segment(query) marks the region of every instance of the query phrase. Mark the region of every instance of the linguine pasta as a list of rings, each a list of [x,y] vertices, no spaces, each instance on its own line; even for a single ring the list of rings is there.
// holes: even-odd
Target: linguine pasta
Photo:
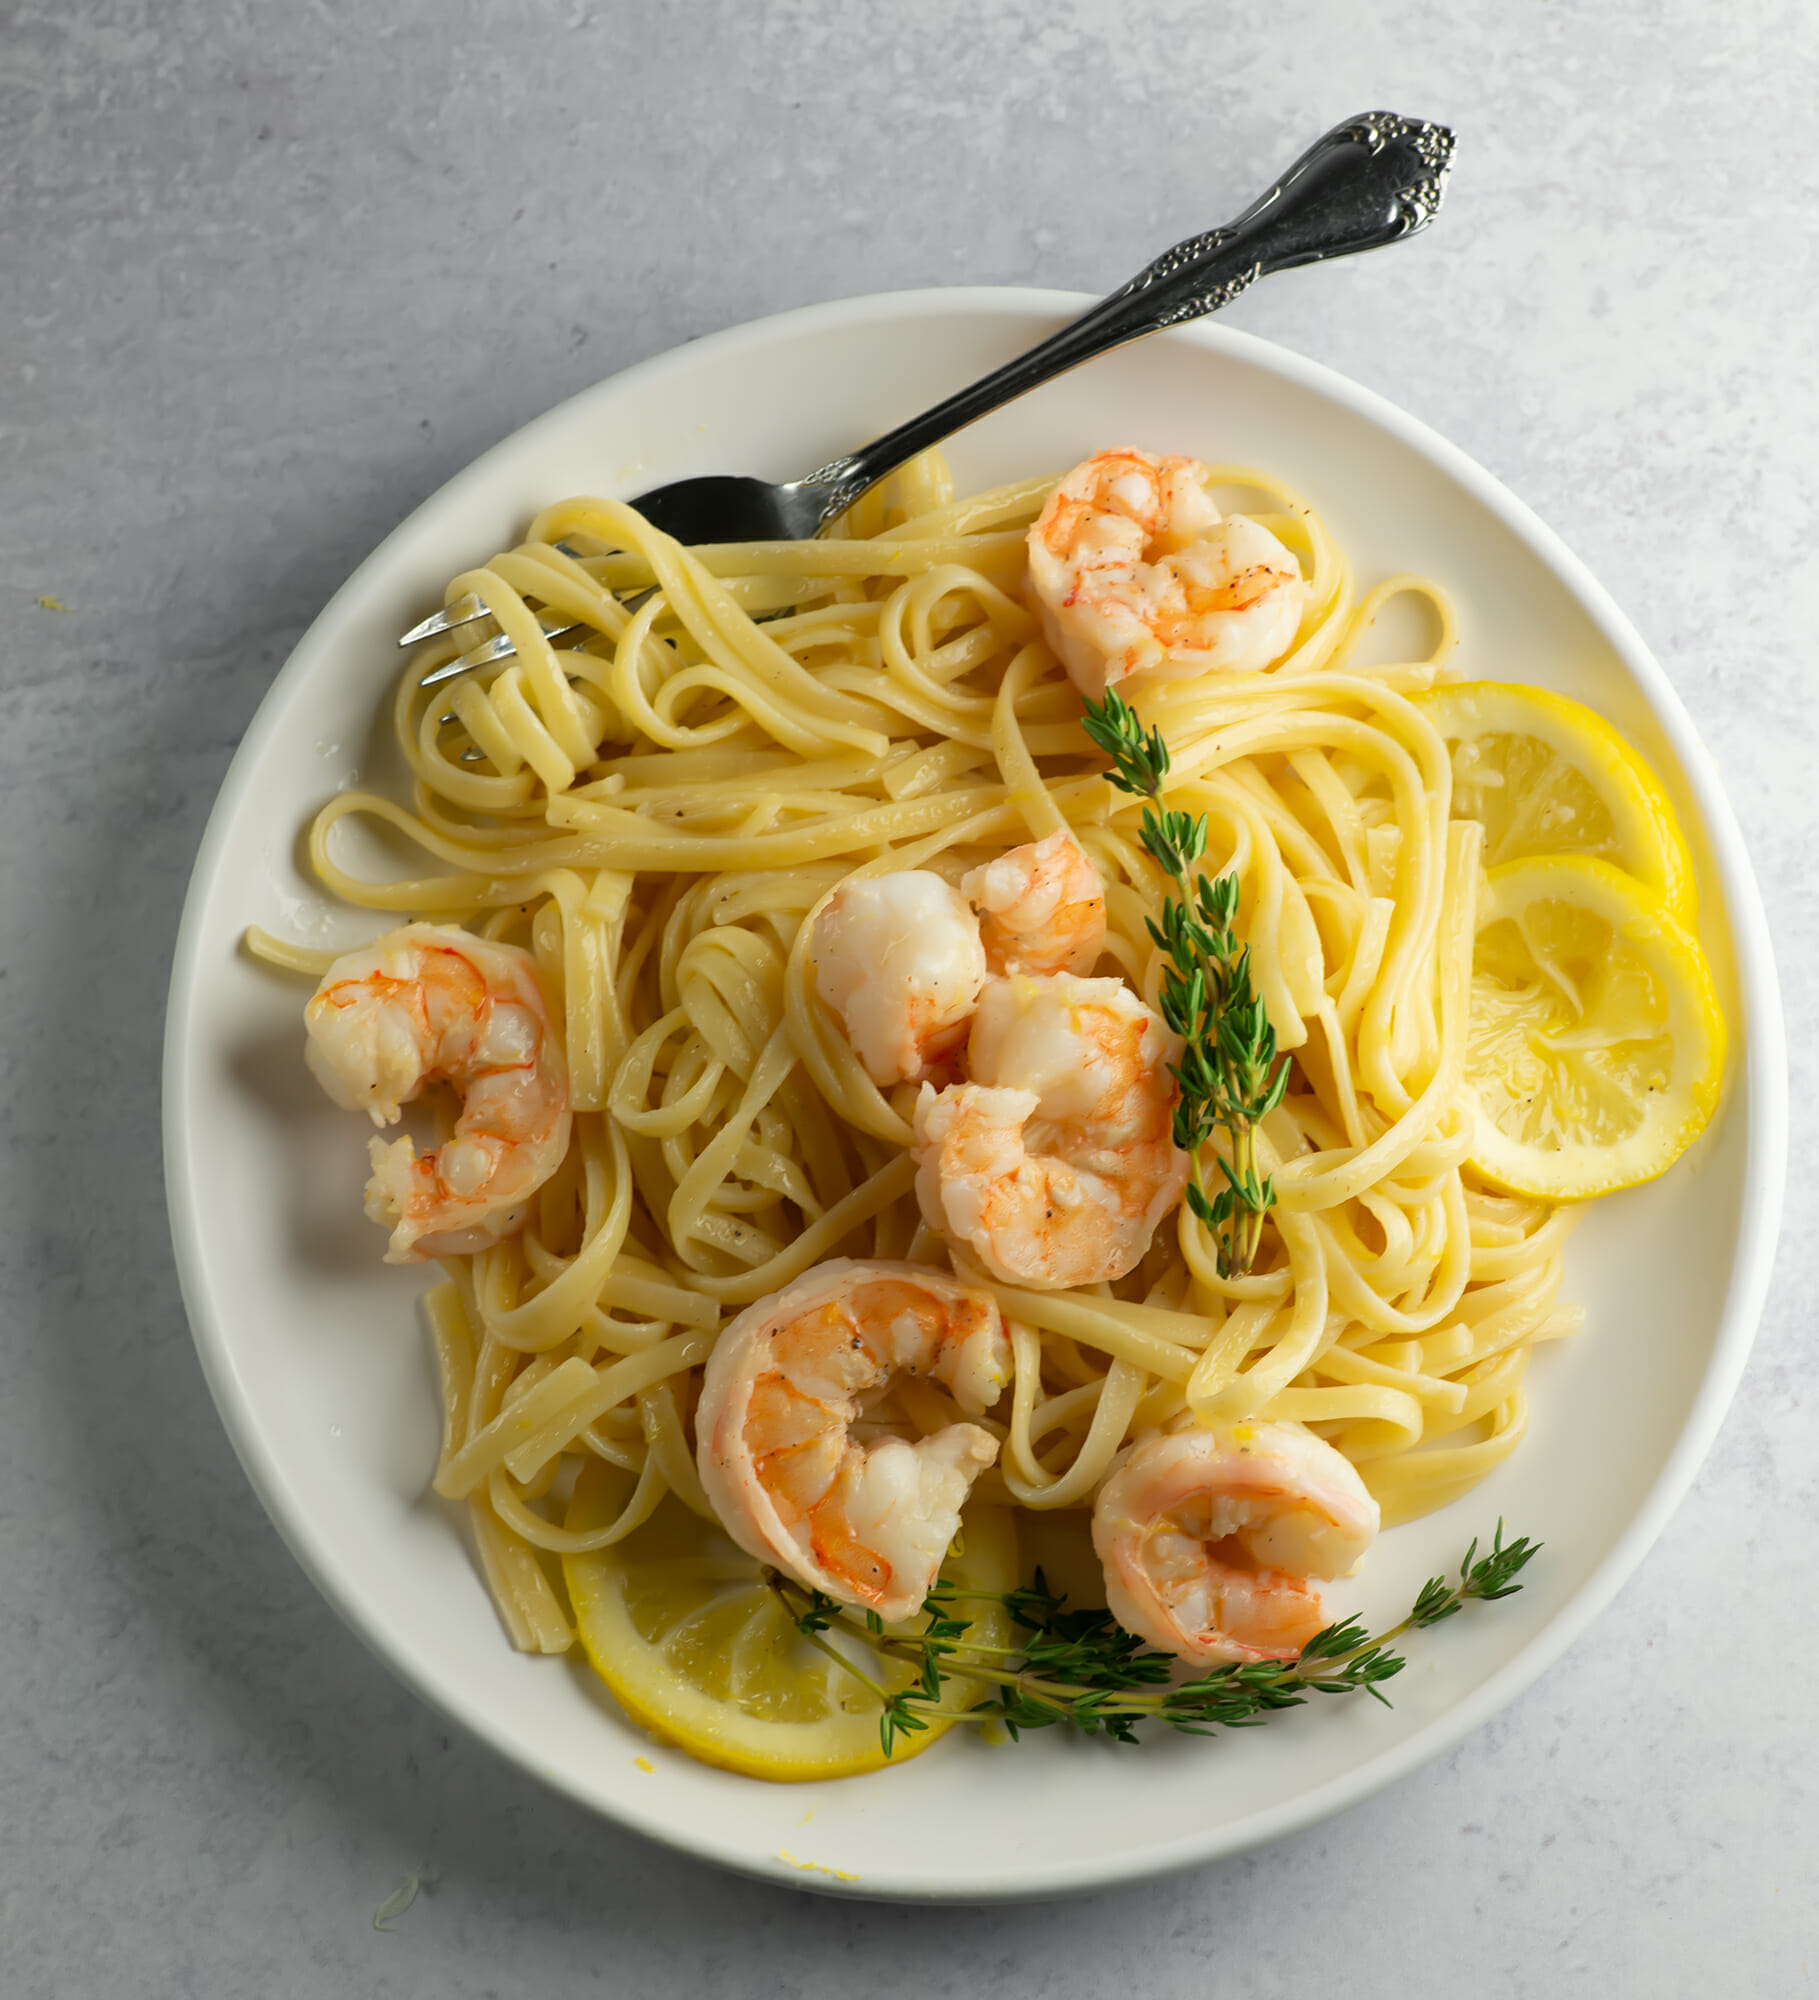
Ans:
[[[549,1559],[618,1541],[670,1495],[707,1516],[689,1431],[702,1365],[724,1321],[831,1256],[949,1262],[917,1211],[909,1147],[914,1085],[879,1090],[816,995],[806,946],[815,912],[848,877],[927,868],[950,880],[1014,845],[1070,828],[1106,884],[1106,961],[1154,1004],[1164,880],[1137,837],[1139,802],[1113,789],[1080,726],[1080,701],[1020,597],[1026,538],[1051,478],[958,498],[941,457],[926,454],[817,542],[681,549],[620,502],[580,498],[547,509],[520,545],[450,583],[449,598],[476,593],[518,655],[492,673],[423,688],[454,642],[422,647],[398,686],[392,721],[414,779],[409,803],[363,791],[336,796],[309,829],[310,862],[329,891],[361,907],[461,924],[533,952],[564,1038],[575,1118],[567,1157],[505,1242],[447,1260],[427,1303],[444,1400],[437,1491],[468,1504],[486,1578],[519,1647],[561,1651],[573,1632]],[[1311,507],[1260,472],[1224,466],[1211,482],[1296,552],[1310,586],[1296,643],[1272,669],[1168,682],[1136,697],[1173,752],[1167,803],[1210,819],[1207,870],[1237,872],[1254,982],[1293,1066],[1288,1095],[1259,1131],[1260,1164],[1278,1190],[1252,1274],[1222,1279],[1211,1237],[1184,1204],[1127,1279],[1078,1291],[1028,1292],[988,1281],[1010,1328],[1014,1381],[987,1424],[1001,1449],[976,1491],[1076,1523],[1126,1439],[1181,1414],[1303,1423],[1352,1460],[1391,1524],[1447,1504],[1522,1440],[1529,1354],[1579,1322],[1558,1300],[1568,1211],[1491,1192],[1471,1175],[1464,1070],[1481,829],[1451,818],[1448,750],[1409,696],[1444,674],[1456,635],[1445,595],[1412,575],[1358,593],[1342,552]],[[337,859],[343,819],[378,821],[425,857],[410,880],[365,881]],[[1421,658],[1366,665],[1365,635],[1393,599],[1421,605],[1433,638]],[[604,1526],[564,1525],[574,1472],[593,1458],[623,1469],[629,1498]],[[889,1414],[925,1434],[955,1420],[944,1390],[906,1380]],[[253,949],[296,970],[322,972],[330,960],[253,933]],[[580,628],[548,640],[538,609]]]

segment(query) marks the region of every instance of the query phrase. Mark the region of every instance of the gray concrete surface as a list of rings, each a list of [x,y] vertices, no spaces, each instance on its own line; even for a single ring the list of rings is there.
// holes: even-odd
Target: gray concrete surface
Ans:
[[[0,1291],[0,1991],[13,1996],[648,1995],[1278,1995],[1806,1993],[1819,1975],[1819,1737],[1813,1729],[1815,1006],[1815,526],[1819,25],[1801,4],[1291,5],[680,0],[674,6],[66,0],[0,7]],[[235,742],[285,651],[358,556],[474,453],[579,386],[693,335],[782,307],[860,291],[969,280],[1101,287],[1230,205],[1334,117],[1381,102],[1455,123],[1462,161],[1418,302],[1385,259],[1272,282],[1230,316],[1392,395],[1489,464],[1591,561],[1657,648],[1733,787],[1777,924],[1794,1039],[1795,1179],[1773,1300],[1742,1394],[1692,1495],[1617,1606],[1532,1692],[1447,1759],[1321,1829],[1226,1866],[1065,1907],[949,1914],[833,1905],[724,1878],[602,1826],[439,1726],[334,1622],[258,1512],[210,1409],[172,1280],[158,1171],[157,1048],[170,945],[194,844]],[[437,1880],[387,1935],[371,1919],[401,1876],[427,1868]]]

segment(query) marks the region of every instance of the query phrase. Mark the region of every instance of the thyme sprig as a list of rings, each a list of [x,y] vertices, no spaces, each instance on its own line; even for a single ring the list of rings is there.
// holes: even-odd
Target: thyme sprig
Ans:
[[[1193,1162],[1187,1204],[1213,1234],[1221,1276],[1248,1273],[1260,1248],[1263,1219],[1276,1200],[1273,1179],[1258,1172],[1254,1129],[1281,1101],[1288,1083],[1288,1057],[1279,1055],[1265,1004],[1252,990],[1249,952],[1233,931],[1241,891],[1235,873],[1210,876],[1195,867],[1206,851],[1207,819],[1160,805],[1171,756],[1159,728],[1145,729],[1128,703],[1111,687],[1102,702],[1084,701],[1086,735],[1113,760],[1109,782],[1145,802],[1139,829],[1143,844],[1175,887],[1158,921],[1145,919],[1151,937],[1165,955],[1158,1000],[1163,1019],[1185,1042],[1181,1061],[1171,1066],[1179,1090],[1173,1137]],[[1210,1195],[1202,1177],[1202,1150],[1221,1129],[1229,1149],[1213,1156],[1226,1184]]]
[[[1405,1634],[1441,1623],[1470,1602],[1496,1602],[1523,1587],[1515,1580],[1541,1546],[1522,1538],[1506,1544],[1501,1520],[1483,1557],[1474,1538],[1455,1580],[1431,1578],[1405,1617],[1375,1636],[1355,1617],[1327,1627],[1306,1644],[1297,1660],[1223,1665],[1193,1679],[1177,1680],[1178,1660],[1148,1648],[1101,1609],[1068,1610],[1038,1569],[1034,1586],[997,1596],[965,1591],[943,1578],[925,1600],[926,1627],[917,1633],[886,1629],[872,1613],[859,1614],[770,1570],[765,1578],[802,1634],[872,1692],[880,1704],[880,1735],[887,1757],[901,1736],[926,1730],[933,1720],[1000,1722],[1010,1735],[1060,1725],[1134,1744],[1138,1724],[1153,1720],[1187,1735],[1260,1725],[1273,1713],[1304,1704],[1308,1694],[1366,1693],[1389,1705],[1380,1688],[1406,1665],[1393,1646]],[[974,1622],[957,1613],[968,1602],[1001,1602],[1024,1635],[1013,1647],[968,1639]],[[824,1636],[833,1632],[861,1642],[875,1655],[910,1668],[911,1684],[894,1691]],[[975,1705],[955,1705],[950,1681],[985,1682],[994,1691]]]
[[[1194,872],[1208,842],[1205,815],[1174,811],[1161,804],[1161,787],[1169,769],[1169,749],[1157,728],[1145,729],[1117,688],[1107,688],[1103,702],[1085,701],[1085,733],[1111,760],[1110,783],[1145,802],[1139,831],[1143,845],[1176,889],[1146,926],[1164,956],[1158,1003],[1162,1017],[1186,1045],[1170,1071],[1180,1092],[1175,1107],[1175,1142],[1193,1163],[1186,1204],[1212,1233],[1221,1278],[1241,1278],[1254,1262],[1263,1236],[1263,1219],[1275,1205],[1275,1181],[1257,1171],[1256,1126],[1276,1108],[1289,1084],[1289,1057],[1277,1055],[1269,1011],[1251,990],[1251,951],[1237,940],[1237,875]],[[1228,1151],[1212,1154],[1226,1185],[1210,1195],[1201,1176],[1201,1152],[1215,1131],[1224,1133]]]

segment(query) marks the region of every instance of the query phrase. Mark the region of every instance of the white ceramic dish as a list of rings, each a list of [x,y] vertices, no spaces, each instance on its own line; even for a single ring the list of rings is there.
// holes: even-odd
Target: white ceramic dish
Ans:
[[[1384,1538],[1356,1589],[1356,1608],[1387,1617],[1500,1516],[1548,1545],[1523,1595],[1417,1639],[1390,1712],[1363,1700],[1321,1706],[1215,1742],[1166,1738],[1136,1751],[1052,1736],[996,1749],[958,1735],[906,1768],[834,1784],[776,1788],[699,1766],[636,1733],[582,1669],[510,1651],[452,1517],[425,1494],[438,1433],[430,1365],[413,1303],[423,1277],[380,1264],[381,1237],[361,1216],[364,1141],[307,1078],[300,1058],[302,989],[248,964],[235,945],[249,921],[318,942],[353,943],[384,925],[328,904],[298,870],[299,829],[329,791],[385,771],[381,715],[397,665],[393,636],[438,602],[446,577],[512,542],[541,505],[574,491],[628,492],[699,471],[799,474],[1028,345],[1083,303],[1067,294],[975,289],[872,297],[792,313],[702,340],[595,387],[505,441],[431,498],[362,565],[320,616],[273,685],[231,767],[200,849],[176,952],[166,1043],[166,1167],[177,1262],[205,1373],[251,1482],[299,1560],[344,1619],[421,1695],[530,1772],[651,1838],[789,1885],[876,1898],[962,1900],[1050,1895],[1152,1875],[1281,1836],[1352,1803],[1450,1745],[1512,1698],[1583,1629],[1642,1557],[1708,1446],[1740,1371],[1766,1285],[1785,1163],[1784,1050],[1768,933],[1737,828],[1679,701],[1631,627],[1576,559],[1488,474],[1409,417],[1316,365],[1217,326],[1174,331],[1077,372],[971,430],[951,450],[963,486],[988,485],[1123,443],[1267,465],[1320,505],[1366,580],[1408,567],[1439,577],[1461,602],[1468,673],[1547,682],[1598,706],[1646,751],[1674,795],[1699,861],[1703,928],[1734,1028],[1731,1078],[1717,1124],[1667,1180],[1599,1205],[1572,1243],[1568,1286],[1591,1310],[1585,1337],[1537,1357],[1532,1435],[1495,1478],[1453,1509]]]

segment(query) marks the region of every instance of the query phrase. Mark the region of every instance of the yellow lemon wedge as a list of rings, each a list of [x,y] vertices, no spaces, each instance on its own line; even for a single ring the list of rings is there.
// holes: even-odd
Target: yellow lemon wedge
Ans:
[[[1556,856],[1505,863],[1488,871],[1480,888],[1466,1064],[1477,1106],[1472,1162],[1487,1178],[1516,1193],[1558,1201],[1579,1201],[1651,1179],[1671,1165],[1706,1125],[1718,1100],[1726,1035],[1707,965],[1695,941],[1631,875],[1604,860]]]
[[[882,1748],[878,1697],[799,1632],[756,1562],[719,1529],[671,1497],[623,1541],[563,1561],[580,1639],[591,1665],[634,1722],[707,1764],[774,1781],[807,1781],[859,1774],[913,1758],[954,1725],[943,1719],[897,1739],[888,1760]],[[968,1637],[997,1647],[1012,1644],[1010,1618],[997,1596],[1018,1584],[1016,1531],[1006,1508],[975,1504],[966,1511],[962,1553],[950,1555],[942,1574],[965,1590],[990,1594],[987,1601],[957,1601],[953,1615],[973,1621]],[[626,1476],[597,1459],[583,1471],[568,1511],[568,1526],[586,1532],[613,1520],[626,1497]],[[913,1671],[841,1635],[828,1635],[871,1677],[895,1693],[912,1683]],[[986,1692],[978,1683],[951,1676],[942,1686],[943,1707],[970,1707]]]
[[[1631,873],[1683,925],[1692,923],[1697,906],[1692,866],[1670,802],[1654,772],[1603,716],[1563,696],[1532,686],[1493,682],[1469,682],[1433,688],[1414,699],[1448,744],[1453,770],[1453,814],[1483,823],[1487,867],[1546,854],[1575,854],[1606,861]]]

